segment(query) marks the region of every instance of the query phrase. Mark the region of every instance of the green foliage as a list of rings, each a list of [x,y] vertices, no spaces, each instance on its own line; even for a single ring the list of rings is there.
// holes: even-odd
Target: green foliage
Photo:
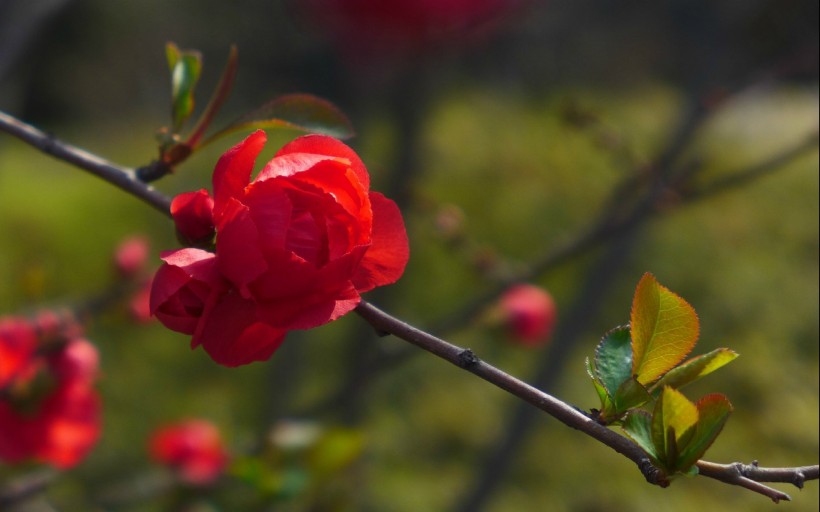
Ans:
[[[202,58],[200,52],[191,50],[182,51],[174,43],[167,43],[166,54],[171,73],[172,89],[172,124],[170,129],[166,127],[159,130],[158,137],[161,162],[168,168],[172,168],[187,159],[197,149],[217,139],[235,132],[256,129],[287,129],[310,133],[319,133],[342,139],[352,137],[354,132],[351,122],[338,108],[328,101],[309,94],[288,94],[277,97],[243,115],[206,138],[205,135],[216,115],[230,94],[238,69],[238,52],[236,46],[232,46],[225,68],[210,100],[190,134],[184,141],[181,135],[183,126],[193,112],[195,104],[194,92],[202,71]]]
[[[664,387],[679,388],[712,372],[736,358],[737,354],[729,349],[721,348],[679,364],[696,344],[699,331],[698,318],[693,308],[683,299],[658,283],[654,276],[646,272],[638,284],[633,300],[630,326],[617,328],[607,333],[596,348],[594,360],[587,359],[587,369],[601,401],[601,409],[597,412],[599,421],[605,424],[620,422],[628,411],[652,401]]]
[[[641,410],[630,411],[622,425],[625,431],[653,460],[656,465],[671,476],[678,474],[696,474],[697,470],[695,464],[712,444],[722,429],[732,409],[731,405],[725,396],[718,394],[707,395],[696,403],[692,403],[681,393],[673,388],[666,386],[660,395],[651,414]]]

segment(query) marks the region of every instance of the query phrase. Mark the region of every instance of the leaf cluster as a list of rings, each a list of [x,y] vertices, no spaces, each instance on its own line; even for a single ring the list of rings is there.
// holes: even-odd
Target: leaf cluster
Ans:
[[[309,94],[299,93],[281,95],[242,115],[206,137],[206,133],[218,112],[230,94],[238,69],[238,53],[236,47],[232,46],[227,62],[217,85],[208,103],[187,136],[182,136],[183,127],[192,115],[195,107],[195,93],[202,69],[202,57],[200,52],[193,50],[180,50],[174,43],[167,43],[166,56],[171,76],[172,107],[171,112],[171,126],[161,128],[157,134],[160,156],[157,168],[142,177],[147,181],[160,177],[188,158],[194,151],[221,137],[235,132],[256,129],[291,129],[308,133],[319,133],[343,139],[353,136],[354,132],[349,119],[335,106],[326,100]]]
[[[729,399],[719,394],[710,394],[695,403],[688,400],[679,389],[734,360],[739,355],[726,347],[683,361],[696,344],[699,334],[699,321],[695,311],[685,300],[658,283],[654,276],[647,272],[638,283],[633,300],[629,325],[615,328],[607,333],[598,345],[593,359],[587,359],[587,369],[600,400],[602,408],[594,412],[598,421],[604,425],[618,424],[652,458],[654,463],[671,475],[696,471],[695,465],[718,435],[732,409]]]

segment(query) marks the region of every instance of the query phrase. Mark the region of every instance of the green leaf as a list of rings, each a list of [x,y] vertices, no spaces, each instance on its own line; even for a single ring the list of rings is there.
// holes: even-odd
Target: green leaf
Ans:
[[[596,371],[593,362],[588,358],[586,358],[586,362],[587,372],[592,381],[601,403],[602,411],[612,406],[610,397],[607,390],[596,376]]]
[[[603,338],[597,347],[595,353],[595,371],[602,384],[607,390],[610,396],[614,396],[621,384],[632,379],[632,351],[629,327],[618,327],[608,332]]]
[[[360,431],[352,429],[336,428],[326,432],[311,449],[308,455],[309,467],[313,473],[319,476],[330,476],[343,470],[357,459],[362,453],[364,446],[364,438]]]
[[[652,417],[651,434],[653,444],[657,453],[661,455],[661,461],[671,473],[677,471],[677,461],[679,453],[684,450],[695,434],[695,428],[698,422],[699,414],[697,406],[686,398],[681,392],[666,386],[655,405]]]
[[[658,381],[653,386],[651,391],[656,397],[660,392],[664,385],[678,389],[716,370],[734,360],[739,354],[727,348],[720,348],[707,353],[693,358],[674,368],[667,373]]]
[[[634,378],[631,377],[623,382],[613,396],[613,400],[618,416],[633,408],[638,407],[652,400],[651,394],[647,391],[645,387]]]
[[[641,384],[650,384],[674,367],[691,351],[697,341],[699,330],[698,318],[693,308],[683,299],[658,283],[654,276],[646,272],[637,286],[631,310],[631,327],[633,358],[633,373]]]
[[[653,459],[657,462],[660,458],[653,442],[651,430],[652,428],[652,418],[646,411],[635,410],[628,413],[623,423],[622,427],[626,434],[634,441]]]
[[[704,454],[718,436],[726,422],[732,410],[731,402],[722,394],[710,394],[698,401],[696,405],[699,417],[693,437],[681,451],[677,464],[680,471],[685,471],[693,466]]]
[[[171,73],[172,91],[172,110],[173,132],[178,133],[184,123],[194,110],[194,90],[201,74],[202,62],[201,54],[197,51],[181,50],[173,43],[167,43],[166,48],[166,56]]]
[[[246,114],[208,138],[201,145],[209,143],[217,138],[236,131],[256,129],[275,129],[286,128],[298,130],[305,132],[323,134],[342,139],[350,138],[354,135],[354,131],[348,118],[336,107],[328,101],[309,94],[290,94],[281,96]]]

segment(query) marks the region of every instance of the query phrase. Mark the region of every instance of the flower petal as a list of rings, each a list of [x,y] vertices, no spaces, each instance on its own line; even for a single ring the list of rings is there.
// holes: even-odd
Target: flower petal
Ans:
[[[214,201],[205,189],[194,192],[188,192],[177,195],[172,201],[170,209],[177,231],[181,238],[190,243],[211,239],[214,235],[213,211]]]
[[[301,329],[309,329],[320,326],[337,319],[353,310],[360,302],[361,298],[355,288],[349,284],[330,298],[325,294],[313,297],[317,302],[310,303],[311,297],[302,297],[293,299],[260,304],[257,315],[267,323],[282,328],[290,330]]]
[[[364,190],[368,190],[370,185],[369,175],[364,164],[357,154],[348,146],[336,139],[325,135],[312,134],[297,138],[280,149],[275,156],[287,155],[293,153],[306,153],[341,158],[345,159],[349,161],[349,165],[356,175]]]
[[[218,267],[221,273],[237,287],[242,291],[246,290],[248,284],[265,272],[268,267],[260,247],[259,234],[255,223],[250,214],[248,207],[231,197],[225,208],[221,226],[217,237],[216,248]]]
[[[222,155],[215,168],[213,176],[214,206],[215,216],[218,220],[229,198],[241,198],[244,194],[244,189],[249,183],[254,164],[267,139],[265,131],[258,130]]]
[[[257,320],[255,303],[235,293],[230,293],[222,296],[215,306],[208,311],[203,327],[194,338],[194,347],[200,343],[213,360],[219,364],[232,367],[269,359],[285,338],[287,330],[274,328]]]
[[[373,212],[373,223],[371,244],[364,256],[352,280],[354,285],[361,294],[376,287],[392,283],[398,280],[403,273],[409,258],[409,244],[406,231],[400,210],[396,204],[379,193],[371,192],[370,199]]]

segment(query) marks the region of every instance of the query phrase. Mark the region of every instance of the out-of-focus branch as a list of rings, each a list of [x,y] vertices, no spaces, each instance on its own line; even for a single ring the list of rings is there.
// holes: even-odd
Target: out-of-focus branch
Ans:
[[[170,205],[171,199],[138,179],[134,170],[117,165],[73,145],[63,142],[52,136],[0,110],[0,130],[5,132],[23,141],[42,152],[87,171],[131,194],[139,198],[166,215],[170,215]]]
[[[59,474],[56,470],[48,468],[34,471],[23,475],[0,486],[0,510],[6,510],[17,504],[29,499],[45,490],[55,479]]]
[[[545,412],[572,428],[584,433],[616,451],[635,463],[649,483],[665,487],[669,485],[668,475],[653,465],[643,450],[631,440],[598,423],[582,411],[481,360],[470,349],[462,348],[414,327],[386,313],[363,300],[355,311],[380,334],[391,334],[431,353],[469,372]],[[756,465],[730,464],[723,465],[700,460],[697,464],[700,475],[734,485],[738,485],[768,497],[774,501],[790,500],[789,495],[765,485],[760,482],[788,482],[802,488],[804,481],[819,479],[818,466],[810,466],[790,468],[761,468]]]

